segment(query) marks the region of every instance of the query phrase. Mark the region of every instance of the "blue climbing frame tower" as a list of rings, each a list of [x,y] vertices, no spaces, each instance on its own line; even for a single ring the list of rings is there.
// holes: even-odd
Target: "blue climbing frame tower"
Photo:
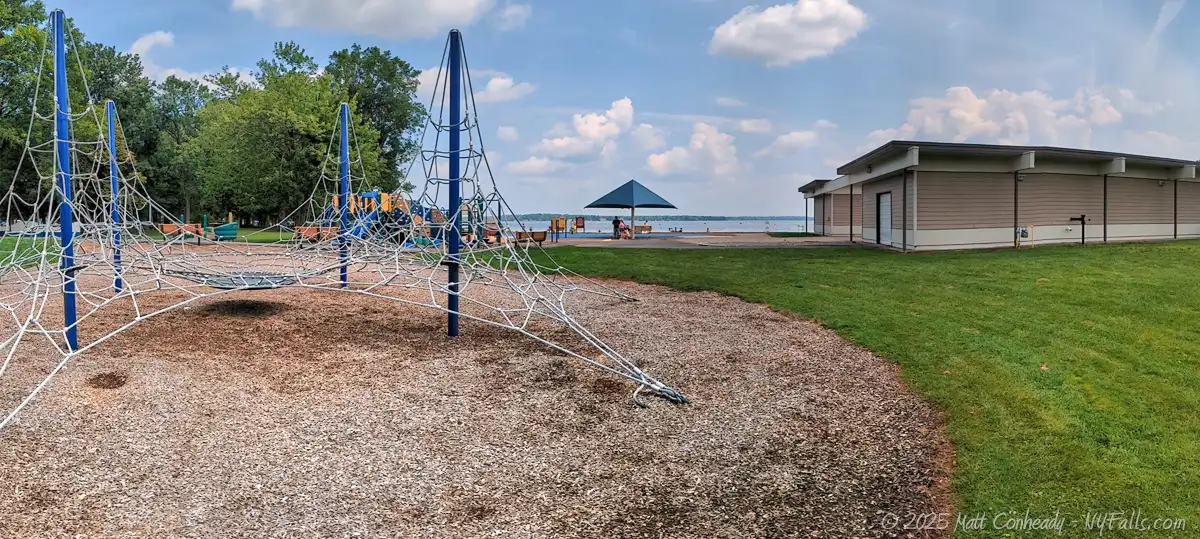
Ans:
[[[108,147],[110,162],[109,170],[110,174],[111,199],[110,210],[113,227],[112,237],[113,245],[113,257],[115,277],[114,282],[114,291],[119,294],[123,288],[121,264],[121,221],[119,207],[119,186],[117,156],[116,129],[116,116],[115,103],[109,99],[106,103],[106,111],[108,126]]]
[[[73,248],[74,232],[72,205],[72,175],[70,155],[69,98],[67,83],[65,53],[65,13],[61,10],[55,10],[51,15],[54,36],[55,110],[55,137],[56,185],[60,200],[59,207],[60,241],[61,248],[60,267],[64,271],[63,301],[65,338],[70,351],[78,350],[76,306],[76,285]]]
[[[450,227],[448,242],[448,272],[447,301],[448,319],[447,336],[456,338],[459,334],[459,258],[461,239],[461,172],[460,168],[461,132],[463,127],[462,108],[462,75],[461,70],[462,44],[460,31],[456,29],[450,32],[450,48],[448,65],[450,121],[449,142],[449,199]]]
[[[349,227],[349,207],[350,189],[349,166],[349,107],[348,103],[342,103],[340,109],[340,149],[339,172],[339,195],[338,200],[340,217],[338,238],[340,257],[340,278],[341,288],[346,288],[348,283]]]

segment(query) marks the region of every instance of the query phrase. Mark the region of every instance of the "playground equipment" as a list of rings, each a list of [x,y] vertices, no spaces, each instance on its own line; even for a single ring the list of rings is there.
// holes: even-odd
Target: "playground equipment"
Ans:
[[[234,240],[238,237],[239,227],[238,223],[228,223],[209,228],[206,237],[216,241],[227,241]]]
[[[568,229],[567,219],[564,215],[559,217],[553,217],[551,220],[550,226],[548,230],[551,242],[558,242],[564,234],[565,235]]]
[[[232,215],[227,223],[220,225],[209,227],[208,216],[204,215],[202,219],[202,223],[203,237],[210,240],[217,241],[228,241],[237,239],[239,228],[237,224],[232,221]]]
[[[655,379],[582,326],[568,309],[568,299],[582,293],[628,302],[630,297],[582,277],[554,263],[538,264],[530,255],[530,241],[513,241],[500,216],[513,214],[490,174],[458,31],[451,31],[421,140],[422,148],[409,170],[425,174],[409,197],[352,190],[367,179],[350,123],[350,105],[341,104],[333,139],[341,140],[336,151],[331,149],[309,199],[274,227],[311,241],[261,246],[245,242],[201,242],[204,225],[185,224],[152,200],[138,181],[131,151],[118,152],[120,121],[112,101],[106,103],[107,126],[100,119],[85,88],[82,110],[69,111],[66,66],[83,65],[79,57],[68,63],[64,13],[53,11],[51,25],[55,99],[32,95],[33,116],[21,163],[0,205],[7,209],[5,223],[35,223],[7,240],[13,244],[0,252],[0,376],[11,369],[40,369],[22,364],[21,350],[41,338],[62,356],[41,381],[15,403],[1,399],[0,428],[8,424],[75,358],[137,324],[160,314],[233,291],[293,287],[357,294],[446,313],[448,337],[459,336],[461,319],[514,331],[635,385],[635,392],[646,391],[677,403],[687,402],[681,393]],[[564,345],[544,336],[549,324],[568,328],[583,345]],[[53,107],[53,144],[31,140],[41,131],[46,106]],[[175,303],[150,311],[138,297],[166,291]],[[134,312],[130,318],[116,322],[124,311],[100,313],[117,302]],[[28,164],[53,156],[54,171],[47,173]],[[102,317],[108,322],[91,326],[87,341],[80,340],[79,328]],[[158,231],[140,214],[167,216]],[[72,133],[97,133],[97,141],[73,140]],[[73,129],[73,123],[95,121],[95,129]],[[214,236],[232,229],[226,223],[210,230]]]

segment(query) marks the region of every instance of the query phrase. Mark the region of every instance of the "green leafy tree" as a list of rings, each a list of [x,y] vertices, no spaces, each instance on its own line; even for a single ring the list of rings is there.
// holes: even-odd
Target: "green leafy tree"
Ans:
[[[36,144],[51,140],[54,123],[43,120],[29,122],[35,108],[38,115],[44,117],[54,114],[54,65],[48,28],[48,15],[41,1],[4,0],[0,5],[0,175],[15,178],[14,191],[25,200],[37,200],[39,191],[44,204],[53,204],[53,197],[47,196],[54,184],[47,176],[54,167],[52,152],[24,153],[27,140]],[[151,91],[149,83],[142,75],[142,67],[136,57],[116,52],[113,48],[86,41],[84,36],[68,18],[66,46],[66,71],[69,90],[69,110],[79,117],[72,122],[72,135],[79,141],[96,141],[100,134],[96,119],[101,115],[104,99],[112,98],[129,117],[139,119],[147,111]],[[77,155],[76,163],[80,170],[91,170],[95,161],[106,159],[98,147],[79,147],[86,152]],[[12,217],[31,218],[42,213],[44,208],[12,208],[23,214]],[[138,132],[140,142],[150,137],[151,129]]]
[[[337,148],[336,131],[340,103],[349,100],[347,93],[335,89],[328,75],[316,75],[315,68],[309,69],[302,49],[277,45],[275,59],[260,62],[259,86],[242,90],[236,99],[211,101],[200,113],[200,131],[188,149],[188,161],[193,164],[200,179],[201,198],[205,207],[215,212],[232,211],[245,219],[253,218],[265,223],[278,222],[289,216],[296,221],[308,220],[312,215],[297,215],[292,212],[305,205],[324,173],[331,177],[336,166],[336,156],[326,156],[329,148]],[[355,117],[351,159],[360,163],[367,180],[355,189],[365,190],[379,185],[381,162],[378,149],[378,132]]]
[[[154,199],[171,211],[181,213],[188,222],[192,222],[192,213],[200,191],[200,182],[186,149],[191,140],[197,136],[200,128],[199,113],[211,99],[211,93],[203,83],[170,76],[157,86],[153,99],[153,130],[157,136],[151,153],[145,160],[150,181],[149,192]]]
[[[270,59],[266,59],[258,61],[258,67],[260,71],[256,77],[259,83],[264,85],[270,80],[284,76],[294,74],[315,75],[318,67],[314,59],[306,54],[304,49],[294,42],[277,42],[274,47],[274,56]]]
[[[22,160],[34,104],[34,94],[39,82],[39,59],[43,66],[50,66],[50,60],[43,55],[46,36],[44,26],[47,19],[45,9],[41,2],[17,2],[5,0],[0,3],[0,176],[16,180],[13,189],[26,200],[33,199],[39,186],[39,180],[29,163],[23,163],[19,177],[17,168]],[[44,123],[34,124],[36,140],[47,140],[50,130]],[[37,104],[41,114],[53,113],[52,103],[43,99]],[[40,82],[46,84],[53,79],[43,75]],[[50,95],[44,86],[42,96]],[[39,164],[50,166],[49,159]],[[13,217],[30,217],[22,215]]]
[[[221,100],[230,99],[234,99],[244,91],[251,88],[251,85],[243,80],[241,76],[226,65],[222,69],[219,73],[206,75],[204,79],[207,84],[211,89],[213,99]]]
[[[118,146],[121,152],[130,152],[119,157],[124,161],[151,155],[156,149],[158,135],[155,112],[155,88],[152,82],[143,75],[143,68],[137,56],[116,51],[113,47],[88,42],[82,47],[81,58],[88,71],[87,84],[101,120],[102,128],[107,130],[106,119],[101,108],[104,102],[111,99],[115,104],[121,124],[117,130]],[[144,178],[132,174],[142,171],[127,166],[123,171],[124,177],[140,181]]]
[[[415,137],[426,114],[416,97],[420,72],[408,63],[377,47],[364,48],[356,44],[349,48],[332,53],[325,71],[336,89],[346,92],[354,101],[356,114],[379,133],[379,150],[384,163],[384,175],[380,180],[389,190],[398,187],[411,191],[412,185],[405,180],[406,169],[419,149]]]
[[[82,141],[98,141],[104,121],[103,104],[108,98],[116,102],[121,122],[117,130],[122,159],[135,158],[139,175],[134,177],[132,166],[123,170],[127,178],[143,181],[151,196],[174,214],[193,220],[196,211],[229,212],[270,222],[304,206],[319,180],[336,176],[336,156],[327,156],[328,149],[337,147],[338,106],[345,101],[353,106],[354,139],[350,141],[356,176],[366,175],[354,188],[392,191],[404,183],[404,168],[418,150],[414,137],[425,112],[416,101],[418,71],[386,50],[356,46],[333,54],[325,72],[296,42],[277,43],[272,57],[260,62],[253,82],[226,67],[200,81],[170,78],[156,85],[146,78],[139,58],[103,44],[88,42],[82,32],[70,25],[67,62],[71,112],[81,116],[71,125],[75,138]],[[43,117],[53,114],[53,59],[48,49],[47,12],[41,0],[0,0],[0,175],[14,177],[28,138],[38,144],[51,139],[53,122],[35,121],[30,135],[30,119],[34,112]],[[52,152],[40,152],[35,156],[41,179],[27,160],[13,188],[24,198],[33,199],[40,191],[44,204],[53,204],[53,183],[45,174],[53,169]],[[104,148],[83,145],[77,158],[81,170],[100,170],[107,157]],[[25,209],[26,218],[46,208]],[[295,215],[297,221],[313,216]]]

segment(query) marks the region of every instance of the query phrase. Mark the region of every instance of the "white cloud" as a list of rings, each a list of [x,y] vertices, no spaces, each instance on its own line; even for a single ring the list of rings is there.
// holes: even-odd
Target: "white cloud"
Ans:
[[[898,128],[877,129],[868,134],[864,143],[856,149],[856,153],[862,153],[875,148],[893,140],[905,140],[912,139],[916,133],[916,129],[911,125],[906,123]],[[830,162],[836,163],[829,168],[835,168],[851,160],[846,158],[837,158],[832,161],[826,162],[827,166]]]
[[[1200,144],[1189,138],[1185,139],[1174,135],[1158,131],[1141,131],[1127,132],[1121,142],[1122,150],[1134,154],[1163,156],[1185,159],[1195,159],[1200,153]]]
[[[173,33],[160,30],[140,36],[129,48],[129,53],[139,56],[145,76],[156,82],[161,82],[172,76],[181,79],[202,81],[205,76],[209,74],[205,72],[194,72],[176,68],[169,68],[158,65],[149,54],[156,48],[173,47],[175,42],[175,37]],[[253,83],[254,80],[248,69],[232,69],[244,83]]]
[[[519,174],[536,175],[550,174],[562,171],[567,168],[567,164],[550,159],[535,157],[531,157],[523,161],[510,163],[506,167],[508,171]]]
[[[552,138],[570,136],[574,134],[573,128],[568,124],[564,122],[558,122],[543,134],[543,138]]]
[[[628,98],[623,98],[612,103],[610,109],[603,114],[590,113],[581,115],[577,114],[573,116],[573,124],[577,132],[584,138],[596,140],[616,137],[622,130],[631,127],[633,120],[633,110],[632,101]]]
[[[823,119],[818,119],[813,125],[814,128],[819,129],[838,129],[839,125],[831,121]]]
[[[514,141],[519,139],[519,133],[516,127],[510,126],[499,126],[497,130],[497,138],[504,141]]]
[[[912,99],[906,122],[899,127],[877,130],[870,133],[858,151],[866,151],[890,140],[907,139],[917,137],[956,142],[977,142],[1019,145],[1038,144],[1091,148],[1094,128],[1119,124],[1124,120],[1124,112],[1150,114],[1162,109],[1164,105],[1140,100],[1131,90],[1115,88],[1080,89],[1069,99],[1057,98],[1040,91],[1016,92],[997,88],[978,96],[970,87],[948,87],[944,96]]]
[[[1117,107],[1125,113],[1151,115],[1164,110],[1172,104],[1170,102],[1164,103],[1145,101],[1139,98],[1132,89],[1120,88],[1115,91]]]
[[[678,122],[685,123],[690,126],[700,122],[718,127],[724,130],[746,133],[770,133],[776,128],[769,119],[757,118],[749,118],[711,115],[651,112],[640,112],[639,116],[667,122]]]
[[[693,152],[705,154],[710,158],[714,175],[723,176],[734,173],[738,165],[737,151],[733,136],[719,131],[716,127],[702,123],[696,125],[690,143],[690,147]]]
[[[738,121],[738,129],[745,133],[769,133],[772,131],[773,127],[770,121],[765,119],[746,119]]]
[[[1086,103],[1080,103],[1080,107],[1086,112],[1088,121],[1095,125],[1103,125],[1120,123],[1123,118],[1122,114],[1114,107],[1111,100],[1106,96],[1099,93],[1095,93],[1088,95],[1082,95],[1082,89],[1078,98]]]
[[[663,153],[650,155],[647,159],[647,166],[656,174],[663,176],[674,174],[692,169],[693,165],[690,153],[684,147],[675,147]]]
[[[477,103],[500,102],[519,100],[533,93],[536,89],[535,85],[525,82],[516,82],[512,76],[502,72],[487,70],[472,70],[475,91],[474,98]],[[432,67],[421,72],[418,78],[418,99],[424,105],[428,105],[436,93],[439,103],[443,101],[442,94],[447,91],[447,82],[446,75],[442,73],[439,67]],[[487,82],[480,87],[478,83],[487,78]]]
[[[716,98],[715,101],[718,105],[725,107],[729,107],[733,108],[742,107],[746,106],[746,103],[738,99],[730,97],[725,97],[721,96]]]
[[[816,142],[819,134],[815,131],[807,130],[805,131],[795,131],[781,135],[774,140],[770,145],[756,153],[754,157],[775,156],[780,156],[795,152],[795,151],[813,146]]]
[[[912,100],[906,127],[900,126],[903,133],[913,132],[955,142],[982,141],[1021,145],[1027,144],[1034,138],[1051,145],[1089,146],[1087,138],[1089,128],[1087,120],[1077,114],[1072,100],[1056,99],[1041,91],[1016,92],[996,89],[978,97],[969,87],[948,88],[944,97],[926,97]]]
[[[166,68],[160,66],[151,59],[150,53],[154,48],[170,47],[174,45],[175,37],[173,33],[159,30],[139,37],[131,46],[129,52],[140,57],[144,74],[152,80],[160,82],[171,76],[187,80],[202,80],[206,73],[197,73],[175,68]]]
[[[537,156],[566,160],[587,160],[606,155],[611,155],[615,150],[615,140],[626,130],[632,126],[634,113],[632,102],[628,97],[613,101],[610,108],[602,114],[592,113],[574,115],[572,119],[573,133],[544,139],[530,149]]]
[[[532,15],[532,6],[528,4],[522,4],[506,3],[503,9],[498,13],[495,24],[502,31],[510,31],[523,27]]]
[[[129,52],[134,55],[143,56],[147,54],[156,46],[164,46],[171,47],[174,43],[174,37],[173,33],[159,30],[139,37],[131,46]]]
[[[709,48],[710,53],[761,61],[770,67],[780,67],[827,55],[854,37],[867,26],[867,18],[864,12],[846,0],[798,0],[792,3],[765,8],[747,7],[722,24],[714,31]]]
[[[527,96],[535,90],[535,86],[526,82],[516,83],[513,78],[506,76],[499,76],[489,80],[482,92],[475,94],[475,100],[478,102],[500,102],[517,100]]]
[[[302,27],[365,34],[392,39],[422,38],[431,37],[455,27],[467,27],[478,21],[495,6],[495,0],[232,0],[232,10],[247,11],[259,19],[267,20],[279,27]]]
[[[739,162],[733,136],[722,132],[714,126],[703,123],[696,123],[688,147],[677,146],[662,153],[650,155],[647,159],[647,165],[650,170],[661,176],[666,176],[689,170],[710,169],[712,175],[718,178],[728,177],[737,173]]]
[[[579,137],[569,136],[544,139],[530,149],[531,153],[552,157],[557,159],[578,160],[584,160],[597,157],[602,145],[590,140]]]
[[[656,150],[666,145],[665,136],[662,131],[649,124],[642,123],[631,133],[634,140],[642,150]]]

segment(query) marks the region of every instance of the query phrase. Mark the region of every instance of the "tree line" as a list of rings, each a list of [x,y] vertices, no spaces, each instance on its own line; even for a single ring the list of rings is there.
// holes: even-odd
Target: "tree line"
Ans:
[[[390,191],[413,188],[405,179],[406,167],[419,149],[416,137],[426,112],[416,99],[419,71],[387,50],[357,45],[333,52],[323,66],[294,42],[276,43],[272,56],[259,61],[250,81],[227,67],[198,81],[169,77],[158,83],[147,78],[139,57],[90,40],[72,24],[68,24],[68,83],[72,113],[87,111],[89,94],[103,124],[103,100],[113,99],[120,117],[118,139],[121,160],[136,162],[136,168],[124,164],[123,173],[132,181],[140,182],[149,195],[167,210],[192,222],[200,212],[222,216],[231,211],[242,219],[276,223],[310,198],[331,145],[335,153],[339,103],[352,104],[352,159],[360,163],[366,182],[355,187]],[[53,59],[45,52],[49,14],[41,0],[0,0],[0,173],[13,180],[14,193],[26,199],[48,188],[28,161],[18,172],[34,107],[42,117],[53,113]],[[72,122],[76,141],[99,140],[98,126],[88,117]],[[31,136],[34,143],[51,140],[52,122],[37,121]],[[40,155],[37,168],[44,174],[53,167],[48,155]],[[93,159],[103,160],[97,148]]]

